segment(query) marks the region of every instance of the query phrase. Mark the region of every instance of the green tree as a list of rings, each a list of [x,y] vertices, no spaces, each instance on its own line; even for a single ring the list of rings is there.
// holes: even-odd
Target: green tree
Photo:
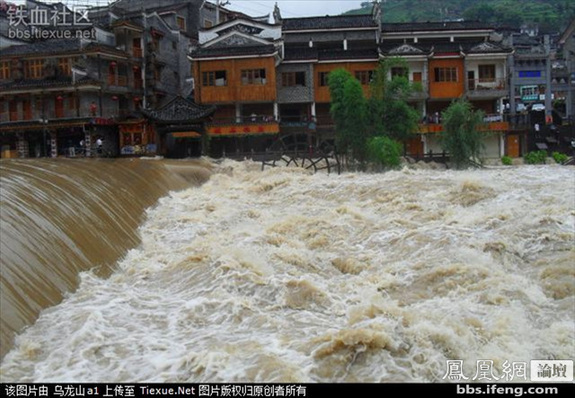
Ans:
[[[360,82],[356,79],[347,71],[343,69],[338,69],[331,72],[328,77],[328,81],[332,101],[330,111],[334,120],[336,128],[336,145],[339,151],[345,153],[351,152],[352,158],[360,162],[360,166],[364,166],[366,158],[367,139],[369,135],[367,120],[367,103]]]
[[[375,135],[385,135],[398,141],[404,141],[412,137],[417,130],[419,117],[418,112],[408,104],[408,99],[413,92],[419,89],[408,80],[409,69],[406,61],[400,58],[390,58],[381,62],[374,74],[370,88],[370,97],[368,101],[371,128]]]
[[[443,132],[441,138],[442,148],[449,153],[452,162],[455,167],[459,169],[467,167],[474,161],[480,159],[481,151],[483,147],[483,139],[482,134],[478,128],[483,123],[483,112],[474,110],[469,102],[462,99],[453,102],[442,114],[443,122]]]

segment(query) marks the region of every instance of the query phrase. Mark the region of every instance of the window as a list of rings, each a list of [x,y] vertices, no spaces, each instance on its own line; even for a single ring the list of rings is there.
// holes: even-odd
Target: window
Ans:
[[[319,72],[319,77],[318,82],[319,80],[319,86],[324,87],[328,86],[328,78],[329,72]]]
[[[435,68],[434,70],[434,74],[435,82],[457,82],[458,80],[457,72],[457,68],[454,68],[449,67],[445,68]]]
[[[28,99],[24,100],[23,100],[22,104],[23,120],[31,120],[32,118],[32,110],[31,101]]]
[[[495,80],[495,65],[479,65],[479,82],[494,82]]]
[[[12,121],[17,121],[18,119],[18,103],[16,100],[13,100],[9,101],[9,120]]]
[[[186,21],[184,17],[178,16],[177,15],[176,20],[177,24],[179,29],[183,31],[187,30],[186,29]]]
[[[373,71],[356,71],[355,74],[355,78],[363,85],[369,85],[371,82],[373,75]]]
[[[76,110],[77,106],[76,102],[76,98],[75,94],[71,94],[68,94],[67,99],[68,105],[68,109],[71,110]]]
[[[10,62],[8,61],[2,61],[4,62],[0,62],[0,80],[10,79]]]
[[[32,79],[37,79],[42,78],[43,72],[43,60],[28,60],[30,61],[25,61],[25,78]]]
[[[395,77],[403,77],[407,78],[408,76],[408,70],[407,68],[399,67],[392,67],[391,70],[391,75],[392,79]]]
[[[251,69],[249,70],[241,70],[241,79],[242,85],[266,85],[266,69]]]
[[[282,86],[285,87],[302,86],[306,86],[306,79],[305,72],[286,72],[282,73]]]
[[[208,19],[204,19],[204,28],[210,28],[214,25],[213,21],[212,21]]]
[[[218,71],[202,72],[202,86],[216,86],[220,87],[223,86],[227,86],[227,73],[224,69],[224,71]]]
[[[141,38],[134,38],[132,42],[133,56],[137,58],[142,58],[143,54],[142,49]]]
[[[116,64],[117,63],[113,62],[109,64],[108,69],[108,84],[111,85],[116,85]]]
[[[58,61],[58,70],[60,74],[61,75],[66,76],[70,76],[71,74],[71,68],[70,59],[68,58],[59,58]]]

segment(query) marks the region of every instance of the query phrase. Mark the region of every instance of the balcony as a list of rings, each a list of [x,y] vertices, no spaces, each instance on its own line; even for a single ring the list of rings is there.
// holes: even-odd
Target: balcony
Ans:
[[[506,79],[502,78],[493,78],[491,79],[469,79],[467,82],[467,97],[472,100],[489,99],[494,99],[504,97],[508,95]]]
[[[103,108],[102,115],[93,115],[93,112],[87,107],[82,107],[78,110],[74,109],[54,109],[43,112],[39,111],[33,111],[11,112],[0,113],[0,123],[17,122],[39,122],[42,120],[48,120],[48,122],[64,120],[77,119],[97,118],[108,119],[120,118],[128,116],[130,111],[125,109],[121,109],[117,107],[107,107]]]
[[[486,115],[484,118],[484,123],[479,126],[477,130],[484,132],[506,132],[510,130],[510,123],[498,114],[492,115]],[[425,123],[419,125],[419,134],[437,134],[443,132],[443,125],[440,123]]]
[[[278,121],[272,116],[246,116],[230,119],[217,119],[207,124],[206,129],[210,136],[242,136],[251,135],[276,134],[280,131]]]

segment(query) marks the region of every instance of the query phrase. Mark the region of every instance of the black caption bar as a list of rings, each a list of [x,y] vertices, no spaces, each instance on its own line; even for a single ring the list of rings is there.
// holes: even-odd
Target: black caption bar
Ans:
[[[449,383],[427,384],[402,384],[392,383],[370,384],[320,384],[308,383],[304,384],[280,383],[259,384],[231,383],[163,384],[141,383],[1,383],[2,396],[9,397],[76,397],[81,398],[92,397],[113,398],[136,397],[194,397],[217,398],[222,397],[239,398],[243,397],[256,398],[284,398],[337,396],[350,397],[366,394],[403,394],[416,393],[420,396],[438,394],[442,397],[457,397],[479,395],[514,397],[554,396],[561,397],[575,397],[575,387],[574,383],[548,384],[537,383],[527,384],[461,384]]]

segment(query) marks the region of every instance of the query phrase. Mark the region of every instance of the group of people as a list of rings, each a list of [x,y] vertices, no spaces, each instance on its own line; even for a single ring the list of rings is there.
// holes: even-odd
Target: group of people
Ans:
[[[103,139],[102,137],[98,137],[96,140],[96,150],[98,154],[102,154],[103,152],[103,143],[104,145]],[[79,143],[80,151],[84,152],[85,154],[87,146],[87,145],[84,139],[82,139]]]
[[[424,116],[422,121],[423,123],[432,124],[440,124],[442,120],[441,119],[441,115],[439,112],[435,112],[435,113],[427,115]]]

